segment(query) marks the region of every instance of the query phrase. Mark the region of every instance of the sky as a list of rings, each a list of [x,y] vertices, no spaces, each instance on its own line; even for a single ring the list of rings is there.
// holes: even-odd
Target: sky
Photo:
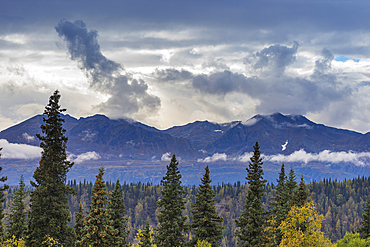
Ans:
[[[256,1],[182,0],[123,0],[91,1],[79,0],[52,1],[21,0],[17,1],[0,1],[0,131],[42,112],[50,96],[57,88],[62,95],[61,104],[69,114],[77,118],[100,114],[113,118],[129,118],[162,129],[199,120],[208,120],[214,122],[244,121],[258,114],[266,115],[278,112],[285,114],[301,114],[318,123],[365,133],[370,131],[370,2],[365,0],[340,1],[336,0],[260,0]]]

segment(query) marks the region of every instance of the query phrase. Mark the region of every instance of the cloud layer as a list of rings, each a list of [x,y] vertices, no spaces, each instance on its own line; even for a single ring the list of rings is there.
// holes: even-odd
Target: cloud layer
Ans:
[[[68,160],[73,162],[77,164],[81,163],[85,161],[94,160],[98,160],[102,157],[99,154],[94,151],[90,152],[88,152],[77,155],[69,153],[67,158]]]
[[[264,162],[283,163],[298,163],[306,165],[310,162],[319,162],[332,164],[345,163],[350,163],[354,164],[358,166],[366,166],[370,164],[370,152],[362,152],[358,153],[350,151],[346,152],[334,152],[327,150],[325,150],[319,153],[307,153],[303,149],[296,151],[289,155],[284,155],[280,154],[276,155],[266,155],[262,154],[261,156]],[[223,153],[221,154],[217,153],[212,156],[204,159],[198,159],[198,162],[203,162],[207,163],[219,161],[233,161],[250,162],[250,157],[252,157],[254,153],[246,153],[238,157],[230,157]]]
[[[156,2],[145,0],[126,2],[108,0],[103,6],[96,0],[89,1],[89,6],[82,2],[51,2],[31,5],[24,0],[2,5],[5,15],[0,16],[0,88],[2,95],[0,99],[0,128],[7,127],[42,111],[50,94],[58,88],[62,94],[62,106],[68,109],[68,113],[76,117],[100,113],[115,117],[130,117],[162,129],[198,120],[221,122],[237,120],[245,121],[257,114],[269,114],[277,111],[287,114],[304,114],[315,122],[366,132],[370,130],[370,73],[370,56],[368,14],[370,2],[357,0],[336,2],[335,7],[327,1],[243,1],[226,3],[217,0],[211,3],[196,1],[176,2],[165,0],[159,6]],[[343,16],[356,16],[356,18],[343,18]]]
[[[6,140],[4,139],[0,139],[0,147],[2,147],[1,156],[2,159],[33,159],[40,158],[42,149],[39,147],[23,144],[10,143]]]

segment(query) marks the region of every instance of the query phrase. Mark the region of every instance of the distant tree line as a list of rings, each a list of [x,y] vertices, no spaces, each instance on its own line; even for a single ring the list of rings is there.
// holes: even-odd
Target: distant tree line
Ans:
[[[100,168],[94,184],[86,182],[67,181],[67,174],[74,164],[67,160],[65,131],[62,126],[63,120],[60,114],[66,109],[61,109],[59,104],[60,94],[55,91],[45,109],[45,124],[41,125],[42,135],[36,135],[41,142],[42,156],[39,164],[34,173],[31,191],[27,190],[22,175],[17,189],[4,185],[0,190],[0,201],[3,206],[0,210],[0,246],[159,246],[205,246],[209,247],[228,246],[370,246],[370,218],[369,179],[364,177],[341,182],[328,180],[306,184],[302,176],[298,185],[292,167],[287,175],[283,163],[275,186],[266,182],[263,177],[263,165],[259,144],[255,144],[253,154],[247,167],[246,183],[211,185],[210,168],[207,166],[198,186],[181,186],[181,174],[174,154],[160,185],[144,184],[120,184],[119,179],[114,183],[104,181],[104,167]],[[6,182],[6,177],[2,176],[0,182]]]

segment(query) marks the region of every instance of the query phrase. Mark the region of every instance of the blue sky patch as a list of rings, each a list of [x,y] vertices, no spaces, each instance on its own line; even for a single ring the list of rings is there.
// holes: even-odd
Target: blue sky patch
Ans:
[[[349,60],[354,60],[352,61],[357,62],[361,61],[359,59],[355,59],[344,56],[339,56],[337,57],[333,60],[338,61],[345,62]]]

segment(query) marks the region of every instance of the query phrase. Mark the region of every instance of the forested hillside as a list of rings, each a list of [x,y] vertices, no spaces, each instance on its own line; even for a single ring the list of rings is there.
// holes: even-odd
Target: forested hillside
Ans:
[[[315,204],[318,213],[324,215],[325,219],[322,225],[322,229],[327,237],[333,242],[344,237],[345,233],[356,229],[360,226],[364,209],[370,190],[370,179],[365,177],[355,179],[342,181],[343,182],[326,179],[319,182],[315,182],[305,185],[308,191]],[[126,208],[126,214],[128,218],[128,227],[130,230],[129,238],[131,242],[139,228],[144,228],[147,217],[149,217],[151,225],[155,228],[157,224],[156,213],[156,203],[161,195],[162,186],[158,185],[137,183],[133,184],[122,183],[121,187],[124,193],[124,201]],[[224,218],[223,226],[224,226],[222,243],[227,244],[224,246],[236,246],[236,239],[234,234],[235,228],[235,221],[239,216],[244,204],[248,186],[243,183],[238,183],[232,184],[226,184],[212,185],[216,195],[216,207],[218,214]],[[83,182],[69,181],[69,185],[77,190],[77,195],[69,195],[69,205],[72,218],[71,226],[75,224],[75,214],[78,210],[80,202],[86,210],[90,204],[90,199],[92,194],[93,182]],[[184,213],[189,216],[190,214],[190,202],[194,202],[197,186],[185,186],[186,209]],[[267,184],[263,201],[266,209],[269,209],[269,203],[271,198],[275,196],[274,185]],[[4,202],[5,212],[9,212],[9,206],[12,202],[11,197],[15,190],[14,186],[6,191],[6,201]],[[114,189],[115,183],[111,182],[107,182],[107,187],[110,192]],[[29,198],[25,200],[28,202]]]

